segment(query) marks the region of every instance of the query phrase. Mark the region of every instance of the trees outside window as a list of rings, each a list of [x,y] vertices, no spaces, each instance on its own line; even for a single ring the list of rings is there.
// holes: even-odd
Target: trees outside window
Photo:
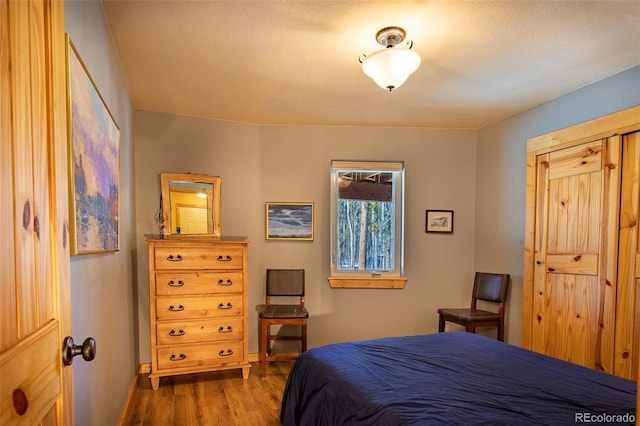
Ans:
[[[384,275],[401,276],[403,271],[403,194],[404,167],[402,162],[367,162],[333,161],[331,166],[331,208],[332,276]]]

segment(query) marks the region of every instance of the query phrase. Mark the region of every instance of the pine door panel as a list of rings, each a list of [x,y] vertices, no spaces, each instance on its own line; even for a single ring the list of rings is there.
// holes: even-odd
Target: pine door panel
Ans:
[[[0,0],[0,45],[1,95],[0,136],[1,184],[0,207],[3,213],[0,222],[2,256],[0,262],[0,316],[2,320],[0,344],[0,425],[46,425],[73,424],[73,393],[71,368],[63,369],[61,359],[62,337],[70,334],[70,306],[67,191],[65,50],[63,2],[46,0]]]
[[[0,348],[4,348],[16,342],[17,338],[13,326],[17,317],[17,305],[15,279],[16,274],[15,265],[15,250],[12,244],[3,244],[2,256],[0,256],[0,298],[3,302],[0,311]],[[2,165],[0,169],[0,208],[2,212],[0,216],[0,235],[9,236],[14,235],[13,204],[13,177],[11,167],[4,166],[12,164],[12,143],[0,143],[0,161]],[[9,47],[8,2],[2,0],[0,7],[0,94],[10,93],[11,81],[9,77],[10,73]],[[9,142],[12,138],[11,107],[11,98],[7,96],[0,96],[0,140]]]
[[[638,378],[638,363],[640,359],[640,296],[638,289],[640,285],[640,248],[638,243],[639,233],[638,219],[640,207],[640,131],[624,136],[621,189],[622,197],[620,207],[620,221],[619,244],[617,308],[616,312],[617,320],[615,348],[615,374],[620,376],[634,379]]]
[[[57,321],[51,320],[15,345],[0,353],[0,368],[3,372],[0,401],[2,401],[0,423],[4,425],[18,424],[33,425],[38,423],[50,410],[60,395],[61,387],[59,364],[51,361],[59,358],[59,326]],[[50,422],[55,422],[55,413],[50,413]]]
[[[608,246],[609,222],[600,220],[610,204],[611,185],[616,185],[617,179],[612,179],[609,142],[600,140],[540,155],[538,161],[538,220],[535,234],[537,263],[534,272],[534,287],[532,336],[532,349],[559,358],[590,367],[612,372],[613,353],[606,348],[605,342],[612,342],[615,317],[613,298],[616,289],[607,278],[609,271],[607,264],[608,256],[603,254]]]

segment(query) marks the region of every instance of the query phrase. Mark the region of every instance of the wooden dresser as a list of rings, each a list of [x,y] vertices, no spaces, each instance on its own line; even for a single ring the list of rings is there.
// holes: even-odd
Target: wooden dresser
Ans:
[[[160,377],[174,375],[217,370],[241,368],[244,379],[249,377],[247,306],[248,280],[247,241],[221,238],[162,238],[148,236],[149,259],[151,349],[151,385],[154,390],[158,389]]]

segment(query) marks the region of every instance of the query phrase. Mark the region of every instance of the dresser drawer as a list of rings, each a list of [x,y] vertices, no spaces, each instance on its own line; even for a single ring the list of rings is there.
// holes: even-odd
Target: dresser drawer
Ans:
[[[243,317],[230,317],[230,318],[195,320],[169,321],[162,321],[157,323],[157,345],[171,345],[187,343],[195,343],[208,341],[241,340],[243,337]]]
[[[243,289],[243,272],[182,272],[170,273],[164,272],[156,274],[156,295],[162,296],[213,293],[242,293]]]
[[[244,315],[243,302],[243,295],[239,294],[235,294],[223,295],[192,296],[170,297],[156,297],[156,318],[159,320],[175,320],[211,317],[218,318],[240,316]]]
[[[158,369],[173,369],[187,367],[197,367],[209,365],[219,365],[227,363],[243,362],[243,357],[244,347],[242,341],[231,341],[225,342],[179,345],[157,347]]]
[[[243,265],[243,250],[239,247],[210,247],[204,248],[195,246],[179,247],[165,246],[155,247],[154,257],[156,270],[178,270],[201,269],[242,269]]]

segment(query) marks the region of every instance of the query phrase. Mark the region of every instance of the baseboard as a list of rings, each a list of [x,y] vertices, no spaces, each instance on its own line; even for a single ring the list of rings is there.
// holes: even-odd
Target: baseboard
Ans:
[[[132,403],[133,398],[141,376],[146,373],[150,373],[150,364],[143,364],[139,366],[138,371],[134,376],[130,385],[130,386],[125,404],[119,423],[120,426],[124,425],[130,414]]]

